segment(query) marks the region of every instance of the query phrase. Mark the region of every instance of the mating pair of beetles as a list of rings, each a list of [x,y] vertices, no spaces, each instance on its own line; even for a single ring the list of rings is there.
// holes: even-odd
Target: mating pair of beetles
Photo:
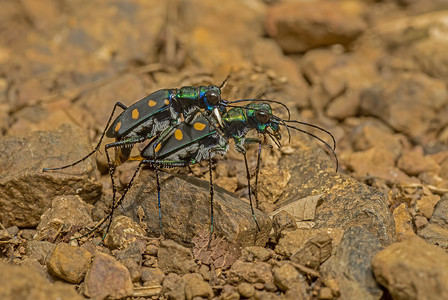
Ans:
[[[115,105],[106,126],[95,149],[83,158],[66,166],[54,168],[44,168],[43,171],[52,171],[68,168],[82,162],[98,151],[105,135],[109,138],[114,138],[115,142],[104,145],[109,167],[109,171],[112,182],[113,192],[112,208],[110,214],[94,227],[89,234],[109,220],[103,240],[110,227],[114,211],[122,202],[142,166],[150,165],[155,169],[159,214],[160,231],[163,235],[160,187],[158,171],[160,167],[186,167],[207,160],[209,161],[211,210],[210,227],[210,241],[212,237],[214,221],[213,214],[212,158],[217,154],[224,155],[228,150],[229,140],[234,139],[236,148],[244,157],[248,183],[248,189],[251,212],[256,225],[260,229],[255,217],[251,194],[250,174],[247,161],[245,145],[258,142],[258,157],[256,169],[255,192],[257,186],[262,140],[245,138],[249,130],[255,130],[261,135],[270,137],[278,147],[281,147],[280,125],[287,129],[290,140],[289,128],[308,134],[317,139],[329,148],[335,158],[337,171],[338,160],[335,151],[335,140],[331,133],[321,127],[307,123],[288,119],[282,119],[272,114],[270,103],[275,103],[283,106],[289,114],[289,109],[282,103],[274,100],[244,99],[230,102],[221,98],[221,89],[225,82],[219,87],[215,85],[194,87],[188,86],[177,89],[164,89],[156,91],[128,107],[118,101]],[[115,166],[128,160],[136,160],[140,161],[129,183],[124,190],[121,197],[116,202],[116,187],[114,181]],[[294,123],[316,128],[328,134],[333,139],[333,146],[311,133],[293,126]],[[131,157],[132,149],[135,145],[150,141],[140,152],[139,156]],[[122,108],[122,113],[112,122],[116,108]],[[115,151],[115,159],[111,159],[108,151],[112,147]],[[235,103],[248,102],[247,106],[236,106]]]

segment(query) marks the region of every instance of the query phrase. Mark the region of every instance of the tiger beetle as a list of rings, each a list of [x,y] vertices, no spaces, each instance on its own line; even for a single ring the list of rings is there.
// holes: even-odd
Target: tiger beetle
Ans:
[[[95,148],[88,154],[82,158],[70,164],[61,167],[51,168],[43,168],[43,172],[50,171],[61,170],[67,168],[72,167],[84,161],[98,151],[101,145],[104,136],[115,139],[115,142],[104,145],[109,168],[109,173],[111,178],[113,191],[113,198],[112,203],[114,207],[116,196],[116,187],[114,181],[115,166],[129,160],[134,145],[145,141],[157,136],[162,140],[168,136],[172,131],[173,127],[182,121],[188,124],[201,112],[214,117],[219,126],[223,126],[221,116],[226,110],[227,101],[221,98],[221,89],[225,84],[229,77],[227,77],[220,86],[213,85],[207,86],[185,86],[178,89],[164,89],[156,91],[128,107],[120,102],[115,103],[106,125]],[[123,109],[123,112],[112,122],[113,117],[117,107]],[[115,148],[115,160],[111,161],[108,150],[111,148]],[[247,101],[255,101],[255,99],[247,99]]]
[[[115,142],[104,145],[109,168],[109,173],[112,181],[113,195],[113,207],[115,203],[116,187],[114,181],[115,166],[129,160],[133,145],[143,142],[156,136],[165,137],[171,132],[172,128],[181,122],[182,116],[185,123],[190,123],[195,116],[200,112],[204,111],[206,114],[213,115],[219,125],[222,126],[221,114],[225,111],[225,107],[228,101],[221,99],[221,89],[224,85],[229,77],[228,76],[219,87],[215,85],[205,86],[185,86],[178,89],[162,89],[154,92],[128,107],[120,102],[115,104],[106,126],[102,133],[99,141],[95,148],[89,154],[75,162],[61,167],[51,168],[43,168],[43,171],[51,171],[60,170],[74,166],[84,161],[99,150],[104,136],[115,139]],[[124,111],[110,124],[113,116],[118,106]],[[113,164],[108,152],[110,148],[115,148],[115,160]]]
[[[337,171],[338,161],[335,152],[335,141],[331,133],[315,125],[293,120],[284,120],[273,115],[270,105],[266,103],[251,103],[243,107],[233,107],[222,116],[223,126],[218,126],[215,120],[206,115],[201,115],[189,123],[183,122],[171,128],[171,133],[162,139],[157,137],[150,141],[141,152],[139,157],[132,158],[140,161],[129,183],[118,201],[107,218],[95,226],[91,232],[100,227],[110,217],[106,233],[108,232],[114,210],[120,205],[132,185],[135,178],[142,166],[146,164],[153,166],[155,170],[159,211],[159,224],[162,235],[160,187],[158,172],[159,167],[169,168],[189,166],[207,160],[209,161],[211,212],[211,221],[210,243],[214,228],[213,199],[212,158],[217,154],[224,155],[228,150],[230,138],[235,141],[236,150],[243,154],[247,176],[249,197],[251,212],[258,229],[260,228],[254,212],[251,195],[250,175],[247,160],[245,146],[252,143],[258,143],[259,147],[256,171],[255,194],[257,201],[257,184],[260,161],[260,156],[262,140],[245,138],[250,129],[254,129],[265,137],[269,136],[277,146],[281,147],[280,125],[286,127],[290,138],[289,129],[294,129],[307,134],[319,140],[331,150],[335,158]],[[313,134],[291,125],[292,122],[316,128],[330,135],[333,140],[334,146],[332,147],[322,139]]]

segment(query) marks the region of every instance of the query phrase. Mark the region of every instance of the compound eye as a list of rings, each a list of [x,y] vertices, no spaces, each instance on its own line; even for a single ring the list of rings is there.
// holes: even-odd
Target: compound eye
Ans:
[[[265,112],[261,111],[257,111],[256,110],[255,115],[258,121],[264,124],[268,122],[270,119],[270,115]]]
[[[215,91],[207,91],[205,94],[205,96],[208,102],[213,105],[216,105],[220,103],[220,95]]]

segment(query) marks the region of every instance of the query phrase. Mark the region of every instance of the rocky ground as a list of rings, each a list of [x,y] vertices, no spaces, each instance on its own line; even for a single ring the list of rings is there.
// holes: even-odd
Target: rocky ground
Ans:
[[[448,118],[448,52],[448,4],[442,0],[387,0],[241,1],[169,0],[96,1],[14,0],[1,2],[0,19],[0,285],[0,299],[164,298],[169,299],[448,299]],[[111,211],[112,189],[103,150],[81,164],[55,172],[42,172],[42,168],[61,166],[75,161],[93,150],[117,100],[129,105],[156,90],[191,85],[221,84],[230,75],[222,91],[224,99],[261,98],[281,101],[289,107],[292,119],[316,124],[330,131],[336,139],[339,170],[335,172],[336,162],[321,143],[293,129],[290,144],[283,128],[282,147],[263,147],[258,189],[259,207],[255,214],[260,226],[258,231],[248,206],[248,188],[243,157],[231,147],[226,156],[214,159],[215,203],[215,236],[208,248],[210,214],[208,167],[207,163],[161,173],[163,238],[160,233],[154,171],[143,169],[116,214],[103,244],[99,245],[105,229],[83,236]],[[136,168],[136,162],[127,162],[116,169],[116,180],[122,193]],[[249,166],[254,176],[257,159],[257,147],[248,148]],[[306,126],[299,126],[331,143],[327,134]],[[286,119],[285,109],[274,104],[275,115]]]

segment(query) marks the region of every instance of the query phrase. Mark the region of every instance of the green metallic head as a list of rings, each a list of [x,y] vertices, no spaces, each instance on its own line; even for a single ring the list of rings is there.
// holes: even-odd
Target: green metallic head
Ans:
[[[204,108],[208,111],[212,113],[217,121],[221,127],[223,126],[221,117],[221,113],[224,111],[225,113],[225,106],[227,102],[221,98],[221,88],[214,85],[208,86],[198,86],[198,93],[200,101],[199,106]]]
[[[267,134],[274,138],[278,143],[281,139],[280,128],[278,120],[273,116],[271,106],[267,103],[262,102],[260,103],[252,103],[248,104],[245,108],[246,116],[248,122],[252,128],[256,129],[259,133],[263,134]]]

